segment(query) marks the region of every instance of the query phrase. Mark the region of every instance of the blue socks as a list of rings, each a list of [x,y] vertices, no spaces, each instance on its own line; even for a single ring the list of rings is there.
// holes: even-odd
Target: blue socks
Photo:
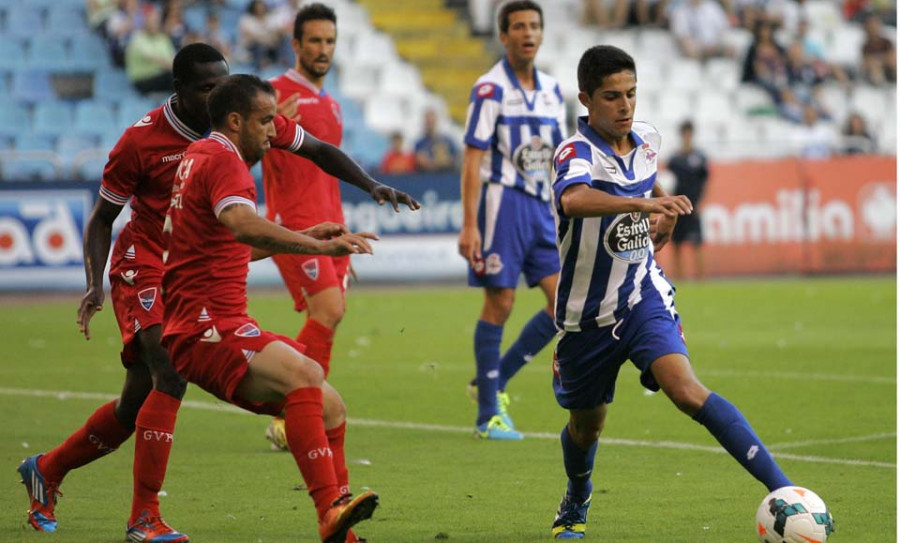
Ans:
[[[748,421],[734,405],[713,392],[697,413],[693,416],[694,420],[703,425],[736,460],[752,475],[766,486],[771,491],[784,486],[792,485],[751,427]]]
[[[500,361],[500,373],[498,385],[498,390],[503,391],[511,378],[527,363],[550,342],[557,332],[554,320],[547,312],[542,309],[535,314],[523,328],[514,344],[507,350]]]
[[[496,407],[496,396],[498,389],[498,383],[500,360],[500,349],[503,331],[503,327],[479,320],[476,326],[474,337],[474,342],[476,366],[476,381],[478,389],[478,416],[476,420],[476,425],[481,425],[497,414]]]
[[[564,426],[561,435],[561,439],[565,469],[568,477],[568,483],[567,494],[579,502],[584,502],[592,493],[592,483],[590,479],[594,464],[595,456],[599,442],[595,441],[587,451],[580,449],[571,437],[568,430],[568,426]]]

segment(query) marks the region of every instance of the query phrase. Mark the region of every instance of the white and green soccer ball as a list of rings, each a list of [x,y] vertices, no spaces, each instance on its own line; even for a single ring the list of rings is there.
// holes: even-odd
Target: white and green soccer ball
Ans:
[[[825,543],[830,534],[834,533],[834,520],[823,500],[812,491],[801,487],[789,486],[777,489],[766,496],[758,508],[756,516],[756,528],[760,543]]]

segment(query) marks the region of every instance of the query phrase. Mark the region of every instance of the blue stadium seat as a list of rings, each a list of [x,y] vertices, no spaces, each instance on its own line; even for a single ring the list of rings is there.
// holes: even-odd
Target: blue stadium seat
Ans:
[[[101,37],[89,34],[88,35],[76,36],[72,37],[69,51],[70,61],[74,69],[86,71],[113,70],[111,60],[108,48]]]
[[[187,6],[183,11],[183,21],[190,30],[203,32],[206,30],[207,8],[202,5]]]
[[[29,129],[30,123],[27,111],[25,108],[17,104],[6,102],[0,108],[0,135],[9,136],[13,136],[24,133]]]
[[[88,135],[101,136],[108,132],[114,132],[117,128],[111,106],[103,102],[91,101],[82,101],[77,104],[75,111],[74,133],[82,135]]]
[[[120,103],[116,119],[118,126],[122,131],[145,116],[150,110],[154,109],[160,105],[153,101],[145,98],[129,98]]]
[[[49,74],[45,71],[33,70],[29,69],[18,71],[13,73],[12,86],[12,95],[13,99],[19,102],[31,104],[55,99],[55,95],[50,80]]]
[[[37,134],[54,135],[59,135],[71,132],[73,121],[72,106],[68,103],[57,101],[38,103],[35,107],[32,125],[32,131]]]
[[[79,7],[73,6],[58,6],[48,10],[46,29],[46,33],[58,37],[70,37],[87,35],[90,33],[85,16],[83,6]]]
[[[43,17],[43,9],[27,5],[23,2],[18,2],[11,5],[7,8],[6,24],[5,33],[11,36],[18,37],[30,37],[42,33],[44,28]]]
[[[18,181],[41,180],[52,180],[57,179],[60,173],[59,168],[60,164],[55,154],[53,137],[24,133],[15,137],[15,153],[2,162],[2,176],[4,180]]]
[[[24,40],[7,36],[0,36],[0,75],[7,72],[13,72],[21,69],[26,66]]]
[[[95,73],[94,82],[93,95],[95,100],[121,100],[127,97],[137,97],[138,93],[132,86],[124,72],[120,70],[106,70]]]
[[[97,156],[81,162],[74,173],[80,179],[91,181],[99,181],[102,177],[103,171],[107,161],[107,157],[99,154]]]
[[[34,37],[30,40],[30,44],[28,58],[28,66],[33,69],[45,70],[52,73],[71,72],[72,69],[69,63],[67,48],[63,40],[55,36],[49,35],[39,35]]]
[[[22,151],[55,151],[55,141],[53,136],[26,132],[16,135],[15,140],[15,149]]]
[[[73,176],[77,176],[75,169],[76,164],[83,160],[82,152],[98,148],[96,138],[87,137],[75,135],[63,135],[58,138],[56,146],[56,151],[60,157],[66,170],[72,172]]]
[[[12,137],[8,136],[0,136],[0,150],[10,150],[13,146],[13,141]]]

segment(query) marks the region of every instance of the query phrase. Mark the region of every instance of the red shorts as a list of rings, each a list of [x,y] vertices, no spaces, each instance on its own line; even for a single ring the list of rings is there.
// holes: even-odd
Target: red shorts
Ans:
[[[232,404],[258,414],[279,415],[283,410],[283,403],[259,402],[246,401],[235,396],[235,390],[246,374],[253,356],[271,342],[281,341],[303,354],[305,346],[288,337],[261,330],[256,321],[249,317],[238,317],[214,320],[206,331],[200,334],[180,334],[165,336],[162,342],[173,361],[175,368],[181,376],[219,398]]]
[[[279,270],[294,301],[296,311],[303,311],[307,308],[306,297],[331,287],[340,287],[342,294],[347,288],[350,256],[336,257],[317,255],[303,255],[277,254],[272,257]]]
[[[136,269],[115,273],[110,273],[111,297],[114,311],[122,337],[123,347],[121,354],[122,365],[128,368],[138,360],[138,350],[134,341],[137,332],[155,325],[162,325],[163,305],[161,291],[161,275],[151,268]]]

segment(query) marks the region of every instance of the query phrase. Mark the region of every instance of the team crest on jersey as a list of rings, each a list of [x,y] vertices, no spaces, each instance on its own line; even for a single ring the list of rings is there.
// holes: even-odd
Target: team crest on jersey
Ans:
[[[492,94],[494,90],[494,85],[490,83],[484,83],[478,87],[477,92],[478,97],[486,97]]]
[[[540,182],[549,182],[552,161],[554,153],[554,148],[538,136],[531,136],[529,141],[522,144],[514,151],[512,158],[512,162],[523,177],[535,183]]]
[[[303,271],[311,280],[316,281],[318,277],[319,273],[319,267],[318,260],[309,260],[304,262],[301,267]]]
[[[259,337],[261,333],[260,329],[252,323],[247,323],[238,328],[234,333],[235,335],[241,337]]]
[[[560,150],[557,156],[557,164],[562,164],[567,161],[575,157],[576,153],[574,143],[570,143],[564,147]]]
[[[138,297],[141,305],[146,311],[150,311],[154,304],[157,296],[157,287],[151,287],[138,292]]]
[[[135,248],[132,244],[126,251],[123,257],[127,260],[135,260],[136,256]]]
[[[652,164],[656,159],[657,155],[656,151],[652,150],[649,143],[644,143],[642,146],[644,153],[645,158],[648,164]]]
[[[123,281],[132,286],[134,285],[135,278],[137,277],[139,272],[134,270],[128,270],[119,273]]]
[[[648,213],[633,212],[619,215],[606,230],[603,240],[606,252],[616,259],[631,264],[644,261],[650,253],[650,222]]]

